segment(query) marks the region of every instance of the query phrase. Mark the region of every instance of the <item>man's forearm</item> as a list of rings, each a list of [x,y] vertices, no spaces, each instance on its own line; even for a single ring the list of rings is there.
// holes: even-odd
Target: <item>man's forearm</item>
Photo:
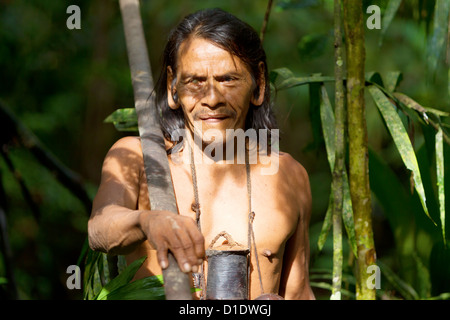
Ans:
[[[92,249],[112,254],[127,254],[134,250],[136,246],[146,240],[146,236],[142,229],[141,222],[141,214],[145,211],[133,210],[117,205],[109,205],[100,208],[93,214],[88,223],[88,234],[89,244]]]

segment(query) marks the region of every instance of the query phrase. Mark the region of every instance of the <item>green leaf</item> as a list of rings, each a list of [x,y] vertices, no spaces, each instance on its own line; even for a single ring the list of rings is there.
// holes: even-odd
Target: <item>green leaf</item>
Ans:
[[[344,170],[343,179],[343,211],[342,216],[344,224],[351,247],[355,257],[358,257],[356,238],[354,223],[353,214],[352,204],[348,178],[346,169]]]
[[[373,85],[368,87],[368,89],[378,108],[383,117],[394,142],[406,167],[413,172],[414,186],[421,201],[422,206],[425,213],[435,225],[436,224],[429,214],[426,204],[426,197],[416,156],[407,132],[400,118],[393,105],[379,88]]]
[[[328,96],[325,86],[322,83],[321,87],[320,102],[320,115],[322,127],[323,134],[328,160],[330,167],[331,172],[333,172],[335,161],[335,119],[333,110],[330,102]],[[333,190],[331,190],[329,201],[328,209],[327,209],[322,227],[318,240],[318,247],[321,251],[323,247],[332,224],[332,215],[333,201],[334,197],[333,194]]]
[[[435,73],[437,69],[439,59],[441,54],[444,50],[445,45],[447,36],[448,20],[450,8],[450,0],[436,0],[434,14],[434,18],[432,35],[429,41],[427,49],[427,63],[431,76]]]
[[[145,256],[131,263],[123,272],[106,284],[95,299],[96,300],[105,300],[108,294],[121,287],[129,283],[132,279],[137,271],[141,266],[147,257]]]
[[[83,298],[89,300],[93,299],[101,290],[102,287],[100,279],[102,277],[99,275],[103,273],[103,253],[101,252],[95,251],[88,249],[85,265],[84,278],[84,293]]]
[[[163,285],[163,279],[161,274],[157,276],[152,276],[137,280],[129,283],[114,290],[106,295],[103,299],[112,300],[165,300],[165,293]]]
[[[330,169],[333,173],[335,162],[335,154],[336,150],[335,145],[335,119],[333,110],[325,87],[322,83],[321,90],[320,113],[323,133]],[[351,246],[353,252],[357,257],[357,247],[354,226],[353,213],[348,178],[346,170],[344,170],[343,179],[343,208],[342,217]],[[319,239],[319,248],[322,248],[329,230],[329,223],[331,226],[331,218],[332,214],[328,211],[332,211],[333,188],[331,192],[331,197],[329,201],[329,206],[326,214],[324,224]]]
[[[310,285],[317,288],[324,289],[331,291],[332,291],[332,285],[326,282],[322,282],[310,281]],[[343,296],[346,296],[351,299],[355,299],[355,297],[356,297],[354,293],[350,291],[345,289],[341,289],[341,292]]]
[[[396,92],[392,95],[399,101],[404,105],[409,108],[418,112],[425,118],[423,119],[427,119],[429,117],[425,114],[427,113],[431,113],[437,116],[441,116],[446,117],[450,116],[450,113],[443,111],[423,106],[408,96],[404,94],[399,92]]]
[[[445,200],[444,177],[444,162],[443,139],[443,132],[440,126],[436,135],[435,143],[436,145],[436,168],[437,176],[438,194],[440,213],[440,217],[442,233],[444,244],[446,244],[445,225]]]
[[[382,29],[380,34],[379,45],[381,46],[385,35],[402,1],[403,0],[390,0],[388,3],[382,19]]]
[[[327,209],[321,231],[319,235],[318,241],[317,243],[319,251],[321,251],[326,241],[327,236],[331,228],[332,224],[332,217],[333,201],[334,197],[333,192],[330,193],[329,202],[328,209]]]
[[[383,80],[379,72],[372,71],[366,73],[365,76],[366,81],[372,83],[372,84],[376,84],[383,88],[384,87]]]
[[[307,77],[294,77],[286,79],[282,82],[280,84],[277,88],[279,90],[287,89],[299,86],[316,82],[327,82],[334,81],[334,77],[315,75]]]
[[[450,292],[445,292],[447,293],[443,293],[437,296],[435,296],[425,299],[428,300],[450,300]]]
[[[385,75],[384,80],[386,90],[390,92],[394,92],[401,81],[402,81],[403,77],[402,73],[399,71],[393,71],[389,72]]]
[[[320,109],[320,90],[321,86],[320,83],[312,83],[308,85],[309,89],[309,116],[311,123],[312,136],[313,136],[312,142],[307,146],[308,149],[313,148],[311,149],[317,150],[322,142],[321,122]]]
[[[294,75],[290,69],[283,67],[284,68],[279,68],[271,70],[269,77],[271,83],[275,84],[275,83],[279,76],[280,76],[283,78],[289,78],[294,77]]]
[[[419,299],[419,295],[417,293],[409,284],[404,281],[399,277],[386,265],[379,260],[378,259],[377,264],[388,281],[405,299],[410,300],[417,300]]]
[[[318,83],[334,81],[334,77],[324,76],[318,74],[314,74],[310,76],[306,77],[296,77],[292,72],[292,71],[287,68],[279,68],[271,71],[269,78],[271,83],[274,85],[276,91],[279,90],[287,89],[298,86],[314,83]]]
[[[321,121],[324,140],[331,172],[333,172],[335,161],[335,151],[336,153],[335,144],[335,119],[334,112],[325,87],[324,85],[321,86],[320,113]]]
[[[138,123],[137,116],[135,108],[121,108],[123,109],[118,109],[108,116],[104,121],[106,123],[113,123],[115,127],[118,131],[138,131]]]

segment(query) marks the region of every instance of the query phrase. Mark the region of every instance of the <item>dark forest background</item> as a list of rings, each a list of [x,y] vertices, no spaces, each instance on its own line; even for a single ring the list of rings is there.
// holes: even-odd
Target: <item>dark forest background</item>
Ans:
[[[118,132],[113,125],[102,121],[118,108],[133,107],[133,94],[118,2],[112,0],[82,1],[0,0],[0,102],[2,110],[0,133],[1,150],[0,165],[1,206],[4,210],[2,225],[7,232],[8,248],[0,249],[0,292],[2,297],[10,297],[13,284],[19,299],[81,299],[81,290],[67,290],[67,266],[77,264],[86,238],[87,221],[90,214],[86,199],[73,191],[77,189],[59,178],[65,174],[77,182],[92,200],[96,192],[103,159],[107,151],[118,138],[131,133]],[[404,75],[398,89],[425,106],[450,113],[449,74],[444,51],[439,59],[437,71],[431,75],[425,63],[435,1],[418,1],[403,1],[380,44],[381,30],[366,30],[366,70],[379,72],[400,71]],[[274,1],[264,41],[270,69],[287,67],[296,75],[333,75],[333,0]],[[332,269],[332,246],[329,238],[321,252],[317,251],[317,240],[328,205],[331,177],[323,140],[317,136],[317,122],[311,112],[308,86],[301,86],[278,92],[275,98],[275,108],[281,130],[281,149],[293,155],[309,172],[313,198],[313,210],[310,228],[312,282]],[[234,0],[222,1],[144,1],[140,2],[154,79],[158,77],[162,52],[169,30],[187,14],[202,8],[219,7],[232,13],[254,27],[258,32],[262,27],[267,1]],[[418,209],[408,217],[401,217],[402,223],[414,226],[414,231],[404,236],[415,238],[411,243],[414,248],[411,258],[421,271],[407,282],[425,297],[449,292],[450,288],[438,288],[431,283],[443,283],[442,271],[433,271],[430,261],[432,249],[441,245],[441,233],[421,211],[420,202],[416,199],[411,204]],[[367,100],[367,124],[371,149],[395,174],[406,192],[410,190],[409,177],[374,104]],[[387,218],[387,214],[374,196],[373,201],[374,235],[378,258],[383,261],[401,278],[402,272],[394,237],[396,231]],[[77,4],[81,10],[81,30],[69,30],[66,26],[67,6]],[[400,290],[384,277],[382,281],[384,298],[397,298]],[[52,159],[57,159],[58,169],[45,163],[45,156],[36,153],[30,141],[39,141],[39,147]],[[412,134],[417,149],[423,144],[424,136],[417,127]],[[319,298],[328,298],[329,294],[325,285],[312,287]],[[364,5],[376,4],[385,12],[388,0],[371,1],[365,0]],[[450,154],[446,144],[445,151],[447,168]],[[6,111],[12,120],[6,121]],[[319,283],[330,283],[328,278]],[[346,243],[343,251],[349,251]]]

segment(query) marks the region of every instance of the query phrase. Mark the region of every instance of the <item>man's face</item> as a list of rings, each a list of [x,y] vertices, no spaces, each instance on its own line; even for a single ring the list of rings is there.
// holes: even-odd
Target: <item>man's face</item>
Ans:
[[[170,108],[182,107],[187,124],[187,128],[193,133],[202,137],[202,141],[207,144],[218,140],[217,134],[221,133],[221,138],[226,139],[226,129],[245,129],[245,120],[251,103],[258,105],[262,104],[264,95],[264,80],[256,82],[252,77],[249,68],[239,58],[220,48],[211,42],[200,38],[193,38],[182,43],[179,50],[177,64],[177,72],[175,76],[169,66],[168,73],[168,94]],[[260,85],[259,96],[254,98],[254,93],[257,85]],[[175,92],[178,101],[173,101],[172,97]],[[177,78],[172,88],[174,76]]]

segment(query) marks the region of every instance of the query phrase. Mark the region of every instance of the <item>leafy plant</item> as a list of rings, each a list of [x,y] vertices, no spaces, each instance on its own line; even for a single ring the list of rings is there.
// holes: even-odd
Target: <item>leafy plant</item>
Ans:
[[[137,271],[142,265],[147,257],[145,256],[133,262],[125,267],[124,257],[119,255],[118,259],[122,269],[117,276],[112,277],[108,264],[108,260],[106,254],[90,250],[87,256],[85,273],[84,277],[85,281],[84,288],[84,299],[91,300],[161,300],[165,299],[165,295],[163,285],[162,275],[146,277],[132,282],[132,280]]]

